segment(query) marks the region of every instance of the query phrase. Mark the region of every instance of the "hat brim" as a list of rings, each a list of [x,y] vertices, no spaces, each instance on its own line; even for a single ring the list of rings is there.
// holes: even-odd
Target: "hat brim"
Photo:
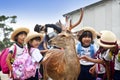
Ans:
[[[93,39],[95,39],[97,35],[95,30],[91,27],[82,27],[84,28],[80,30],[89,31],[92,33],[93,37]]]
[[[118,39],[117,38],[117,43],[120,44],[120,40]]]
[[[24,27],[19,27],[21,28],[17,28],[16,31],[15,29],[11,35],[11,38],[9,38],[13,41],[15,41],[15,36],[19,33],[23,31],[27,33],[29,32],[29,29]]]
[[[43,35],[40,33],[36,34],[32,34],[26,37],[25,42],[26,43],[27,43],[32,39],[36,37],[40,37],[41,39],[40,44],[43,40]]]
[[[100,39],[98,39],[97,42],[100,46],[107,48],[111,48],[117,46],[115,45],[108,45],[101,43]]]

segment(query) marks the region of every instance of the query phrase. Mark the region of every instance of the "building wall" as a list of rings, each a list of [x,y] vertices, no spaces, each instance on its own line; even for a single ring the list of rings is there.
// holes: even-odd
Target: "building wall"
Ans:
[[[71,31],[77,31],[81,28],[79,27],[90,26],[94,28],[98,31],[103,30],[110,30],[114,32],[117,36],[119,39],[120,37],[120,0],[106,0],[108,1],[104,1],[98,4],[91,5],[87,7],[84,8],[84,16],[82,21],[80,25],[79,25]],[[72,21],[73,25],[79,18],[80,14],[79,10],[78,12],[76,12],[69,16],[71,17],[68,19],[72,19]]]

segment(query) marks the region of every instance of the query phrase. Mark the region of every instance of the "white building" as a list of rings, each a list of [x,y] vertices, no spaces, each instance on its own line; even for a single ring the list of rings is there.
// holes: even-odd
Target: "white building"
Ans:
[[[81,28],[79,27],[90,26],[92,27],[98,31],[103,30],[110,30],[114,32],[120,40],[120,0],[102,0],[100,1],[95,3],[84,7],[83,6],[84,12],[83,18],[81,24],[79,24],[75,29],[74,27],[73,31],[77,31]],[[77,10],[67,13],[62,16],[65,16],[63,17],[68,16],[68,20],[70,20],[71,19],[73,24],[79,19],[80,13],[80,9],[77,9]]]

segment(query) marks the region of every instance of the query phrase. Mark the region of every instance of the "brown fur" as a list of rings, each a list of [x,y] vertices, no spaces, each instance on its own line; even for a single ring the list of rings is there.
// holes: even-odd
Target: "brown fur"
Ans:
[[[49,50],[46,54],[47,57],[45,61],[44,62],[44,80],[47,80],[47,77],[51,77],[54,80],[77,80],[77,78],[80,72],[80,65],[79,61],[77,57],[77,53],[76,52],[74,39],[71,35],[70,33],[65,33],[67,32],[63,33],[59,34],[60,35],[55,38],[51,40],[51,44],[65,49],[62,50],[58,49]]]
[[[50,39],[50,44],[54,46],[56,46],[60,48],[62,48],[62,50],[58,49],[53,49],[48,51],[45,56],[43,60],[44,64],[43,62],[44,70],[44,80],[47,80],[48,77],[52,78],[54,80],[77,80],[78,77],[80,72],[80,63],[78,58],[77,55],[75,47],[75,41],[73,36],[71,32],[70,32],[72,28],[73,28],[78,25],[81,21],[83,17],[83,9],[81,9],[81,14],[80,18],[77,23],[73,24],[72,23],[71,19],[70,22],[69,28],[67,25],[67,28],[62,25],[61,22],[60,22],[63,32],[59,34],[58,35],[58,36],[54,38],[51,41]],[[68,18],[66,15],[66,23],[68,23]],[[66,30],[67,29],[69,30]]]

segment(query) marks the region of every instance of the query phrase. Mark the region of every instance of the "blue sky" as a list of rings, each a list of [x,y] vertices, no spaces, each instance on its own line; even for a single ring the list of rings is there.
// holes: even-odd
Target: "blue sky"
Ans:
[[[62,15],[64,14],[80,8],[90,4],[94,3],[98,1],[101,1],[99,0],[0,0],[0,15],[4,15],[9,16],[16,15],[17,17],[17,22],[16,24],[12,24],[13,27],[17,27],[22,26],[30,27],[30,29],[33,29],[36,23],[37,24],[42,24],[42,25],[50,23],[55,23],[60,19],[64,24],[64,17]]]

